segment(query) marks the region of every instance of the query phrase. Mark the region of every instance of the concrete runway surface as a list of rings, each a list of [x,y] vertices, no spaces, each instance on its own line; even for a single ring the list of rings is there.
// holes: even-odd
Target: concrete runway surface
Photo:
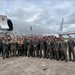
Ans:
[[[63,61],[59,61],[47,59],[40,58],[36,58],[28,57],[30,58],[26,57],[14,57],[6,59],[3,60],[1,56],[0,58],[0,75],[75,75],[75,62],[69,61],[67,62]]]

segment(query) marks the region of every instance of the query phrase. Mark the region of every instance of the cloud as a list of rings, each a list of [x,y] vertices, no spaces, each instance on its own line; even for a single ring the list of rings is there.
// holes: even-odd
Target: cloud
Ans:
[[[65,23],[74,24],[75,24],[75,9],[69,16],[67,22]]]
[[[66,32],[71,31],[75,31],[75,24],[64,24],[64,31],[68,31]]]
[[[74,10],[75,6],[75,1],[73,0],[69,1],[71,0],[62,0],[64,1],[60,0],[36,0],[38,1],[32,0],[15,0],[17,1],[13,0],[12,1],[6,0],[0,0],[0,7],[3,7],[3,10],[0,10],[0,12],[4,13],[5,14],[14,21],[13,22],[13,23],[20,24],[22,23],[22,25],[26,23],[27,24],[31,24],[29,23],[34,24],[38,25],[37,24],[44,26],[50,26],[48,27],[55,29],[53,28],[57,28],[58,29],[61,23],[62,18],[64,18],[64,25],[65,23],[64,30],[66,31],[71,29],[72,28],[74,30],[73,28],[75,28],[75,26],[72,27],[71,24],[74,24],[75,22],[75,8]],[[70,24],[70,27],[67,25],[65,24]]]
[[[4,14],[5,13],[4,9],[5,11],[6,5],[7,5],[5,0],[0,0],[0,14]]]
[[[25,21],[29,22],[33,22],[36,18],[37,20],[38,15],[40,15],[40,13],[38,13],[31,18]]]
[[[5,0],[0,0],[0,8],[2,5],[6,5],[6,4]]]

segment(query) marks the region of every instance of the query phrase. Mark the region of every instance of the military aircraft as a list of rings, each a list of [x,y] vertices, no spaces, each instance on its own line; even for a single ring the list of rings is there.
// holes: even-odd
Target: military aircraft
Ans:
[[[60,34],[64,35],[75,34],[75,32],[63,32],[63,20],[64,20],[63,18],[59,29],[56,30],[56,31],[47,26],[38,25],[34,24],[26,25],[26,24],[22,26],[20,25],[21,26],[15,25],[14,27],[14,25],[10,19],[8,19],[6,15],[0,15],[0,33],[7,33],[11,34],[11,36],[20,36],[20,38],[22,34],[23,35],[28,36],[28,37],[32,35],[37,36],[41,36],[46,35],[47,36],[52,35],[56,35]],[[56,33],[52,33],[52,31],[54,32]],[[12,35],[12,34],[13,34],[14,35]]]
[[[0,33],[10,33],[11,35],[11,31],[14,35],[14,36],[18,36],[17,35],[21,37],[21,35],[26,35],[28,37],[32,35],[37,36],[43,36],[45,34],[50,34],[50,31],[53,31],[53,29],[51,29],[47,26],[43,26],[34,24],[31,24],[27,25],[29,24],[25,25],[27,24],[20,26],[22,25],[16,25],[18,24],[14,25],[10,19],[8,19],[6,15],[0,15]]]

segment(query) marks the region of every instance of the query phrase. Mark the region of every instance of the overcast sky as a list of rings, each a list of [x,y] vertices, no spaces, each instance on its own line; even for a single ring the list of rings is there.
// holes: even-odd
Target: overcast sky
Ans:
[[[0,14],[4,14],[6,15],[13,20],[14,23],[24,25],[22,24],[27,23],[38,24],[44,26],[49,26],[54,29],[54,28],[57,29],[59,28],[59,26],[61,23],[62,18],[64,18],[64,30],[66,31],[71,30],[75,30],[75,0],[0,0]]]

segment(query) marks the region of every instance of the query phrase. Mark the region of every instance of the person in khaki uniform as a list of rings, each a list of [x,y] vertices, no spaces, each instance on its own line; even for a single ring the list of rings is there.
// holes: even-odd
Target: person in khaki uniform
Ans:
[[[18,56],[23,56],[23,40],[20,38],[19,38],[17,43],[18,47]]]
[[[10,42],[11,48],[10,47],[11,52],[10,55],[12,56],[16,56],[16,49],[17,51],[16,47],[17,41],[14,36],[10,41],[9,44]]]
[[[63,37],[61,37],[61,60],[65,60],[67,62],[68,61],[67,56],[67,41],[66,43]]]

